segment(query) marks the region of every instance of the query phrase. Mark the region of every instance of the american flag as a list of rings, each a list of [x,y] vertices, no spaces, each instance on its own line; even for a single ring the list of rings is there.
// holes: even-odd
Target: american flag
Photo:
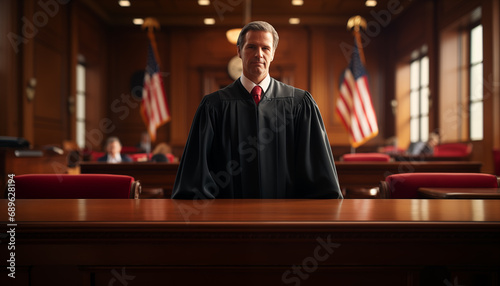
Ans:
[[[152,141],[156,141],[156,130],[157,128],[170,120],[170,115],[167,102],[162,79],[160,75],[160,70],[153,48],[150,42],[148,52],[148,59],[144,79],[143,91],[141,109],[141,113]]]
[[[343,123],[349,134],[351,146],[355,148],[361,145],[378,134],[378,128],[377,119],[373,107],[368,83],[366,71],[361,61],[359,51],[355,41],[354,49],[353,50],[351,60],[348,67],[344,72],[340,82],[340,95],[337,100],[336,111]]]

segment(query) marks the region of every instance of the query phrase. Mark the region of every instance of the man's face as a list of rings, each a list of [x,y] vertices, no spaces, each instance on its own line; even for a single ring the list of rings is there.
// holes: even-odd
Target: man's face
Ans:
[[[242,59],[243,69],[243,74],[249,79],[255,83],[258,83],[264,79],[268,74],[270,65],[274,58],[273,41],[273,37],[270,32],[260,31],[253,31],[251,30],[246,33],[244,45],[238,49],[238,56]]]
[[[117,141],[112,141],[114,142],[109,143],[107,147],[107,152],[113,155],[114,156],[120,154],[121,150],[121,144]]]

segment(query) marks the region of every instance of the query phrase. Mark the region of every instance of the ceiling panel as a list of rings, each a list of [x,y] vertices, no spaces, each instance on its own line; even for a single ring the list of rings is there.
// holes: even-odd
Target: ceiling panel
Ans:
[[[131,7],[120,7],[117,0],[79,0],[91,8],[107,22],[111,25],[132,25],[132,19],[136,17],[156,17],[162,26],[203,26],[203,18],[210,17],[215,19],[215,25],[224,26],[241,26],[244,22],[245,6],[246,0],[211,0],[210,6],[199,6],[196,0],[130,0]],[[290,17],[297,17],[301,19],[301,25],[345,25],[350,16],[361,15],[369,20],[371,19],[370,10],[378,12],[387,8],[387,3],[391,0],[379,0],[377,7],[365,7],[365,0],[304,0],[304,6],[293,6],[290,0],[250,0],[250,11],[252,20],[266,20],[275,25],[287,24]]]

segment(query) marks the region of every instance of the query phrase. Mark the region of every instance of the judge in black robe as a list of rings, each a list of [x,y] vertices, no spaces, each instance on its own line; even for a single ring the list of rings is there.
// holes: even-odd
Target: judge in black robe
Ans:
[[[266,85],[261,101],[257,104],[242,83],[242,79],[248,82],[245,69],[245,56],[242,56],[244,69],[242,77],[225,88],[204,97],[197,110],[179,167],[172,195],[172,199],[252,198],[276,199],[281,198],[342,198],[330,145],[318,107],[311,95],[306,91],[287,85],[269,77],[268,73],[264,74]]]

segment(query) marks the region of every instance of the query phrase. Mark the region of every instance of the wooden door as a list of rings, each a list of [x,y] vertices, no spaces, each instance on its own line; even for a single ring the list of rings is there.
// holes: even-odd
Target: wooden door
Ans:
[[[43,5],[44,1],[24,1],[21,22],[22,27],[21,34],[25,41],[23,47],[23,61],[22,92],[23,136],[27,139],[36,147],[47,145],[61,145],[63,140],[70,138],[71,127],[69,123],[70,115],[70,91],[69,87],[71,73],[69,57],[69,4],[61,4],[57,1],[47,2],[52,5]]]

